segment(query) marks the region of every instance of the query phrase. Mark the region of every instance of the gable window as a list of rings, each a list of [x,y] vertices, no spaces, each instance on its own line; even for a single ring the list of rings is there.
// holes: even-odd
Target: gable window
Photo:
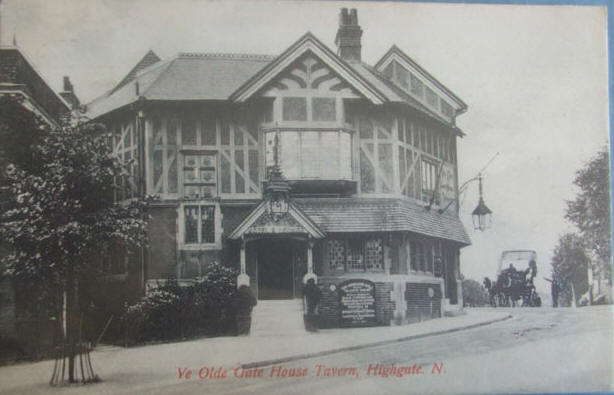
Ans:
[[[211,205],[186,205],[184,208],[184,233],[185,237],[184,242],[186,244],[211,244],[215,243],[215,206]]]
[[[305,97],[284,97],[282,102],[283,106],[283,121],[307,121],[307,101]]]
[[[184,187],[184,194],[186,198],[193,199],[211,198],[217,195],[217,185],[216,158],[214,153],[199,153],[197,154],[188,154],[184,155],[184,165],[183,169]]]
[[[312,100],[312,115],[313,121],[336,121],[336,111],[335,98],[331,98],[314,97]]]

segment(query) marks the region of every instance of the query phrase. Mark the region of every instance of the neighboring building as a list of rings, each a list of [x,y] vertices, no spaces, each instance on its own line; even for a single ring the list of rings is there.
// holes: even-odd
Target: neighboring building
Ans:
[[[60,95],[54,91],[37,70],[33,64],[17,46],[0,47],[0,97],[10,95],[18,98],[23,106],[52,127],[58,127],[63,120],[70,116],[74,103],[78,104],[78,100],[73,91],[68,77],[64,77],[64,92]],[[0,361],[6,358],[14,358],[16,353],[24,353],[28,356],[35,356],[45,352],[45,347],[50,347],[53,333],[48,318],[34,317],[23,312],[12,281],[4,272],[4,267],[0,262]],[[0,187],[0,207],[6,210],[6,200],[4,196],[4,190]],[[0,241],[0,257],[5,255],[7,247]],[[71,98],[71,103],[67,102],[62,96]]]
[[[240,269],[239,283],[248,283],[260,299],[300,298],[304,280],[314,276],[323,292],[321,312],[324,326],[340,326],[340,284],[349,279],[362,279],[375,286],[375,323],[381,325],[399,324],[442,315],[442,308],[456,309],[463,305],[459,274],[459,249],[471,243],[458,216],[458,193],[456,139],[464,134],[455,126],[455,117],[468,109],[465,103],[394,45],[373,67],[361,61],[361,31],[355,10],[342,9],[336,41],[337,54],[308,32],[277,57],[262,55],[183,53],[164,61],[150,51],[116,87],[87,106],[90,118],[106,123],[113,132],[112,150],[129,164],[130,177],[119,181],[118,200],[151,194],[159,197],[151,211],[148,250],[116,265],[117,273],[138,274],[142,291],[149,284],[170,278],[197,279],[214,260]]]
[[[73,91],[69,78],[64,76],[64,92],[60,94],[54,91],[37,70],[34,65],[25,55],[22,50],[15,46],[1,46],[0,51],[0,97],[8,94],[17,96],[23,99],[24,106],[53,126],[58,126],[64,117],[70,114],[74,103],[79,103]]]

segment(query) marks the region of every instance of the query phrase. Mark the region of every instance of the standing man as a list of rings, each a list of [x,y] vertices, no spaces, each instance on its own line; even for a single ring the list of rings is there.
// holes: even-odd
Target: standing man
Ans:
[[[551,291],[553,309],[558,307],[558,298],[560,289],[560,285],[553,273],[552,279],[544,278],[545,280],[550,282],[551,284]]]

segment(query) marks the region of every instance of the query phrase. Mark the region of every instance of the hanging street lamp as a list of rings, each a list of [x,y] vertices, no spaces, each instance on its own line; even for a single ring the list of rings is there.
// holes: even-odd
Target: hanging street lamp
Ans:
[[[477,178],[479,183],[479,201],[477,206],[472,213],[472,218],[475,231],[476,230],[484,231],[486,229],[490,228],[492,223],[492,217],[491,219],[492,212],[485,204],[483,199],[482,184],[482,177],[480,173]]]

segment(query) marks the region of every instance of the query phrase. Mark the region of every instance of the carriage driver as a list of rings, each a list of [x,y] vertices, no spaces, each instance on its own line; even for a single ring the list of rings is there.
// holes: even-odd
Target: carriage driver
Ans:
[[[527,284],[533,284],[533,281],[536,276],[537,272],[536,262],[534,260],[530,260],[528,267],[525,271],[524,273]]]

